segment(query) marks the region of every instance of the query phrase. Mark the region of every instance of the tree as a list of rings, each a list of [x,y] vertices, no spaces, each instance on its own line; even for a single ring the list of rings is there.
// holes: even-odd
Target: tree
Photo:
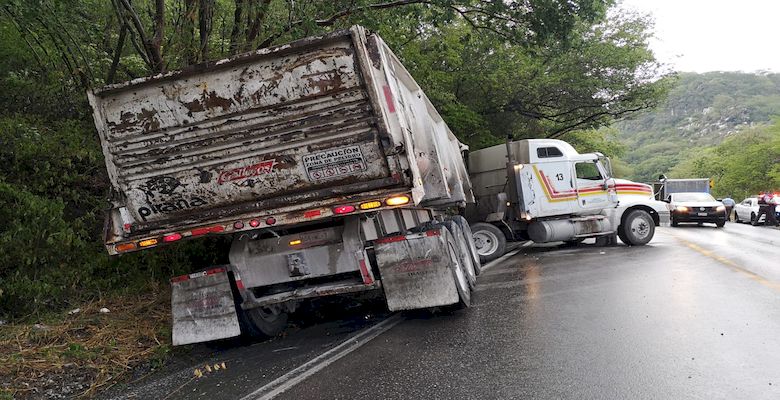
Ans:
[[[419,40],[403,43],[397,36],[404,38],[412,35],[403,33],[393,36],[402,59],[456,133],[473,145],[495,143],[510,135],[516,138],[543,137],[561,137],[570,132],[593,129],[608,125],[615,120],[656,106],[664,97],[670,85],[671,75],[654,57],[647,45],[650,23],[644,16],[617,12],[595,24],[579,21],[566,42],[549,41],[533,46],[521,46],[505,40],[499,35],[476,34],[466,22],[455,23],[437,29],[418,32]]]

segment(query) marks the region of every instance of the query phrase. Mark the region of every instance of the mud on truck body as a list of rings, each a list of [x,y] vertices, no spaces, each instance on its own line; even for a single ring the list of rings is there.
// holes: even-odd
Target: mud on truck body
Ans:
[[[467,148],[456,139],[414,80],[379,36],[355,27],[181,70],[103,88],[88,93],[112,185],[111,207],[105,224],[105,245],[111,255],[140,251],[205,236],[233,235],[228,265],[213,267],[172,279],[173,343],[177,345],[226,338],[246,332],[274,335],[285,326],[288,313],[296,310],[303,301],[324,296],[382,291],[390,311],[450,305],[467,307],[480,265],[468,223],[459,214],[474,198],[461,154]]]
[[[469,172],[477,202],[468,206],[467,214],[482,263],[500,257],[504,252],[507,240],[532,240],[537,243],[558,242],[576,243],[594,237],[605,244],[615,243],[617,236],[628,245],[644,245],[652,239],[656,225],[669,225],[669,211],[665,203],[654,200],[652,188],[645,184],[613,178],[609,159],[599,153],[579,154],[568,142],[552,139],[526,139],[475,151],[468,154]]]

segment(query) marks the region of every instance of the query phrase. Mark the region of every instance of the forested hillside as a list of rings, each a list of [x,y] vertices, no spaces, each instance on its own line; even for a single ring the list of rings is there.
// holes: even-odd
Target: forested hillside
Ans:
[[[774,116],[780,115],[780,74],[759,73],[755,74],[732,72],[714,72],[702,74],[681,73],[670,91],[667,101],[657,109],[617,124],[619,138],[629,149],[621,159],[630,165],[629,176],[635,180],[646,181],[652,180],[662,173],[669,174],[673,167],[699,153],[703,148],[719,144],[726,138],[752,127],[770,124]]]

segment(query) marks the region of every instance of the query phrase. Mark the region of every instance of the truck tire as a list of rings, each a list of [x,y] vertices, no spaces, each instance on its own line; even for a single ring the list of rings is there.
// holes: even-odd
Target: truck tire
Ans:
[[[475,245],[473,236],[471,228],[467,220],[463,216],[457,215],[452,218],[459,226],[462,230],[463,236],[467,243],[469,250],[469,254],[471,255],[475,273],[476,276],[480,275],[481,271],[481,263],[480,258]]]
[[[481,262],[483,264],[493,260],[503,255],[506,248],[506,238],[503,232],[492,224],[484,223],[476,223],[471,226],[472,233],[474,238],[475,246]]]
[[[647,244],[654,236],[655,225],[651,216],[645,210],[633,210],[624,217],[621,225],[618,229],[618,235],[625,244],[635,246],[639,246]]]
[[[452,305],[453,308],[460,309],[470,307],[471,301],[471,291],[469,285],[467,276],[458,253],[458,245],[456,240],[451,231],[447,228],[443,229],[443,233],[446,237],[445,239],[450,257],[450,265],[459,297],[458,303]]]
[[[247,316],[251,326],[250,333],[251,336],[260,337],[272,337],[276,336],[286,328],[288,320],[288,314],[285,312],[274,313],[269,310],[265,310],[261,307],[257,307],[249,310],[245,310],[246,316]]]
[[[451,233],[456,244],[456,248],[461,266],[462,266],[467,278],[470,291],[476,286],[476,275],[468,244],[461,228],[454,220],[448,220],[443,223]]]

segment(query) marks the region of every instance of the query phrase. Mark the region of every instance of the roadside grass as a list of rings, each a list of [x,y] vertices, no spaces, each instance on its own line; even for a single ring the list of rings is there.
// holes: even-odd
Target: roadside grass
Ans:
[[[158,286],[149,287],[149,292],[140,295],[110,297],[81,305],[78,313],[71,315],[66,312],[48,316],[37,324],[11,324],[0,326],[0,400],[16,398],[89,397],[115,384],[127,382],[133,378],[136,367],[143,366],[140,370],[153,370],[162,366],[171,352],[170,333],[170,290]],[[110,313],[100,313],[100,309],[106,307]]]

